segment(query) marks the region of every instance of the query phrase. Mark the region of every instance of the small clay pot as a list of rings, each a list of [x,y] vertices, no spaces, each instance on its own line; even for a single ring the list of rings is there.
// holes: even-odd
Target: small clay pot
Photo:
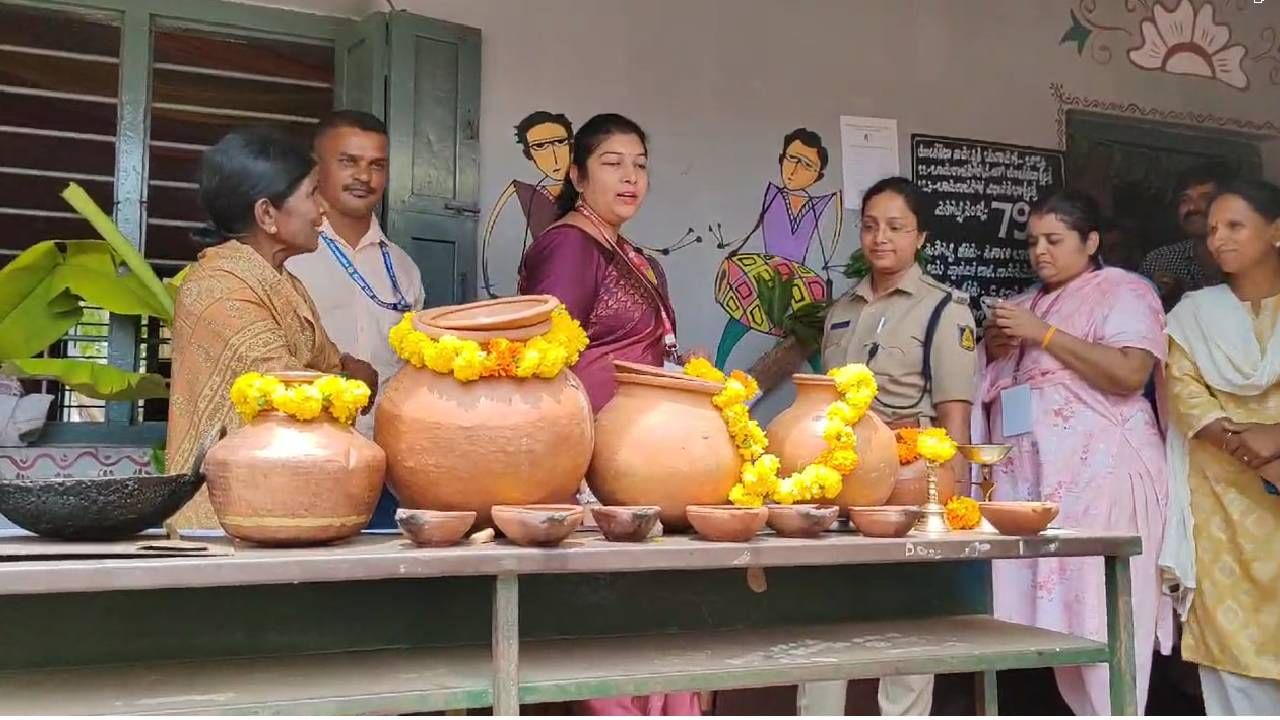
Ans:
[[[453,545],[460,541],[467,533],[476,520],[477,513],[473,511],[444,511],[398,508],[395,515],[396,523],[404,534],[415,544],[420,546],[437,547]]]
[[[863,536],[885,538],[898,538],[906,536],[915,525],[921,514],[920,508],[911,506],[874,506],[870,507],[849,507],[850,522]]]
[[[813,538],[828,530],[839,516],[839,506],[833,505],[801,504],[803,505],[777,505],[769,506],[767,524],[778,536],[794,538]]]
[[[498,298],[461,305],[432,308],[422,311],[418,316],[424,324],[450,333],[462,339],[464,334],[522,330],[547,323],[550,314],[560,303],[558,299],[549,295],[532,295],[504,298]]]
[[[979,507],[982,515],[1000,534],[1014,536],[1031,536],[1038,535],[1057,517],[1059,510],[1058,504],[1050,502],[1011,502],[980,502]]]
[[[697,533],[707,540],[722,542],[748,542],[765,526],[769,513],[766,507],[744,507],[729,505],[691,505],[686,508],[687,519]]]
[[[592,516],[601,532],[607,540],[615,542],[639,542],[646,539],[657,523],[661,509],[657,506],[606,506],[598,505],[591,507]]]
[[[493,521],[506,538],[516,544],[524,546],[552,546],[560,544],[582,523],[583,508],[577,505],[561,504],[541,505],[497,505],[492,508]]]

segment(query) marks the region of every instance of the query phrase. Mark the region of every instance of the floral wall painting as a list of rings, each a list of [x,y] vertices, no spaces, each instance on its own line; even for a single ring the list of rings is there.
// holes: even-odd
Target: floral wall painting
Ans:
[[[724,369],[735,346],[751,331],[781,337],[784,331],[766,309],[762,293],[779,280],[789,280],[791,311],[809,304],[827,302],[830,294],[832,261],[840,239],[843,201],[839,190],[827,193],[814,192],[814,187],[825,178],[831,156],[819,134],[806,128],[798,128],[787,134],[780,144],[777,182],[769,181],[765,186],[759,212],[752,222],[751,228],[738,240],[727,242],[720,235],[717,248],[730,250],[717,270],[714,286],[716,300],[728,317],[720,338],[716,355],[716,365]],[[742,252],[756,235],[760,236],[764,252]]]
[[[1256,4],[1242,0],[1128,0],[1106,4],[1106,8],[1100,10],[1098,0],[1077,0],[1076,6],[1069,11],[1071,25],[1061,37],[1058,44],[1073,45],[1080,56],[1088,54],[1097,64],[1108,65],[1119,50],[1133,67],[1145,71],[1166,73],[1220,83],[1240,91],[1246,91],[1263,76],[1270,85],[1280,85],[1280,27],[1259,22],[1262,15]]]
[[[534,182],[513,179],[499,196],[490,213],[481,237],[481,257],[483,288],[488,297],[496,297],[497,288],[490,271],[489,258],[494,251],[494,231],[500,217],[511,199],[517,198],[522,216],[521,252],[557,219],[556,203],[568,172],[572,154],[573,124],[565,114],[538,110],[525,116],[515,126],[515,139],[525,158],[531,162],[541,176]]]

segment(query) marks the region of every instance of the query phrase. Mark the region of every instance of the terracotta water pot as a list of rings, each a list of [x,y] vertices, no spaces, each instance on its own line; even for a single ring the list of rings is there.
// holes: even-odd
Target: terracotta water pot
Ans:
[[[439,510],[468,510],[477,512],[476,528],[492,527],[491,508],[495,505],[517,505],[573,503],[592,454],[593,428],[591,406],[581,382],[567,369],[552,379],[483,378],[466,384],[446,375],[406,365],[385,385],[376,413],[375,438],[388,455],[388,483],[403,507]],[[524,296],[425,310],[414,315],[414,327],[435,339],[447,335],[483,342],[498,338],[521,342],[546,332],[558,301],[552,296]]]
[[[685,508],[690,505],[715,505],[725,503],[734,484],[738,481],[742,461],[720,413],[710,400],[722,388],[718,384],[690,378],[681,374],[658,371],[647,374],[624,372],[617,374],[618,391],[601,411],[596,422],[596,447],[587,476],[590,488],[605,505],[659,505],[664,531],[689,529]]]
[[[884,504],[891,505],[923,505],[927,500],[927,463],[921,458],[910,464],[899,466],[892,492]],[[955,493],[955,474],[951,462],[938,467],[938,487],[940,502],[946,503]]]
[[[793,473],[811,462],[827,449],[823,434],[827,406],[840,398],[832,378],[825,376],[800,374],[792,377],[796,388],[796,399],[790,407],[776,417],[766,430],[769,440],[769,451],[780,459],[782,476]],[[820,501],[840,506],[845,514],[849,506],[870,506],[884,504],[892,493],[899,467],[894,432],[878,417],[869,410],[854,428],[857,439],[858,467],[844,479],[842,492],[835,498]]]
[[[261,413],[244,427],[230,433],[209,450],[203,464],[212,506],[225,532],[238,539],[264,545],[291,546],[319,544],[345,539],[364,530],[376,506],[385,476],[386,459],[382,449],[347,425],[332,419],[326,412],[311,421],[298,421],[283,413],[272,411]],[[317,373],[279,373],[274,375],[287,385],[310,382],[322,376]]]

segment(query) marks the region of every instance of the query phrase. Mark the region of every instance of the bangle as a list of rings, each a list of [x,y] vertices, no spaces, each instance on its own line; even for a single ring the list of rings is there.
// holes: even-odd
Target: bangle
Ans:
[[[1047,349],[1048,345],[1058,329],[1054,326],[1049,326],[1049,328],[1045,334],[1042,340],[1041,345],[1042,349]]]

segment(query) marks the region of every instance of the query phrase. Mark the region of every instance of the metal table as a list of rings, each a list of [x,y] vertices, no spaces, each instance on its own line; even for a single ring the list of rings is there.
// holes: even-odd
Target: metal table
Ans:
[[[1109,663],[1113,714],[1137,713],[1128,559],[1142,550],[1137,536],[1050,531],[1033,539],[958,532],[944,538],[871,539],[849,532],[830,532],[810,541],[763,535],[748,544],[716,543],[673,535],[634,545],[609,543],[592,532],[580,533],[557,549],[520,548],[503,543],[436,549],[416,548],[397,536],[368,534],[337,547],[270,549],[237,545],[233,556],[195,558],[59,559],[0,563],[0,714],[290,713],[325,714],[405,713],[492,707],[497,714],[517,714],[520,704],[661,692],[789,685],[805,683],[901,674],[975,673],[981,712],[996,714],[995,672],[1007,669]],[[996,621],[991,614],[991,559],[1101,555],[1107,580],[1108,643]]]

